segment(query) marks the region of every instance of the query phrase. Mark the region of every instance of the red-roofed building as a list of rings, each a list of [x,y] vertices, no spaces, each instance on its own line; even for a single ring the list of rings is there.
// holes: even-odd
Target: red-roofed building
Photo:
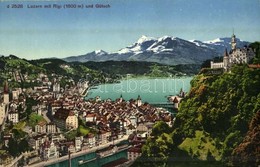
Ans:
[[[35,132],[40,133],[46,133],[46,124],[48,124],[44,121],[40,121],[35,127]]]
[[[141,152],[142,145],[137,145],[139,146],[134,146],[128,149],[127,153],[128,155],[128,160],[133,161],[139,157],[140,155],[141,157],[142,151]]]
[[[54,116],[54,120],[53,120],[54,122],[57,126],[58,127],[62,129],[77,129],[78,127],[78,118],[74,113],[73,111],[68,109],[61,108],[59,109],[58,109]]]
[[[96,142],[96,138],[94,134],[90,133],[85,137],[85,140],[84,140],[89,147],[91,147],[95,146]]]
[[[174,104],[173,108],[178,109],[179,107],[179,105],[180,103],[183,98],[179,96],[171,96],[171,98],[170,96],[168,100]]]
[[[90,114],[87,114],[85,118],[86,122],[95,122],[96,120],[96,114],[92,113],[88,113]]]
[[[260,68],[260,64],[249,64],[248,67],[251,68]]]

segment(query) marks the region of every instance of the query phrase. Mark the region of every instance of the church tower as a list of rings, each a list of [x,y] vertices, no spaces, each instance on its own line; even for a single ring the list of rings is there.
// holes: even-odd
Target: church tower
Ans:
[[[137,101],[137,105],[139,108],[142,104],[142,101],[140,95],[138,95]]]
[[[123,100],[123,97],[121,93],[119,100],[120,104]]]
[[[223,60],[224,70],[227,71],[228,71],[229,65],[229,58],[228,53],[226,48],[223,56]]]
[[[9,94],[8,83],[9,82],[5,81],[4,86],[4,103],[7,104],[9,103]]]
[[[234,50],[236,49],[236,36],[234,35],[234,31],[233,34],[231,38],[231,49]]]

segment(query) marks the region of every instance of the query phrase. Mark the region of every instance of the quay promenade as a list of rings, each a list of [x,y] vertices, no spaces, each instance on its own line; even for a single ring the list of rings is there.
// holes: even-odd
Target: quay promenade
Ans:
[[[117,140],[112,141],[105,144],[94,147],[86,150],[82,150],[82,151],[71,154],[71,159],[87,154],[94,152],[98,150],[103,149],[110,146],[110,145],[114,144],[118,144],[123,141],[128,139],[128,135],[125,135],[125,136]],[[55,164],[60,162],[65,161],[69,159],[69,158],[68,154],[67,156],[63,156],[58,158],[45,161],[39,162],[41,163],[31,164],[30,167],[43,167]]]

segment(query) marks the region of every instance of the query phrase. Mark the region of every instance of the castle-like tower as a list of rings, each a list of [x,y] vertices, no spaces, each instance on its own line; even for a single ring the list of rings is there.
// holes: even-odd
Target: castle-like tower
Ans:
[[[211,68],[215,69],[219,68],[220,70],[221,68],[225,70],[223,71],[230,71],[230,68],[235,64],[248,64],[251,59],[254,58],[255,54],[252,49],[246,46],[242,48],[237,48],[236,37],[233,32],[233,34],[231,37],[231,49],[229,53],[228,53],[226,48],[223,57],[223,62],[213,63],[215,62],[211,61]]]
[[[225,67],[223,67],[226,72],[229,68],[229,56],[227,50],[227,48],[226,48],[224,53],[223,60],[223,66]]]
[[[234,34],[234,32],[231,38],[231,49],[234,50],[236,49],[236,36]]]

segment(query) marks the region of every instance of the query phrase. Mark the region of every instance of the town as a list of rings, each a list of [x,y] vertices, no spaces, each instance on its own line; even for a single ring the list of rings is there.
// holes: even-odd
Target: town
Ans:
[[[159,106],[142,101],[142,97],[140,95],[134,99],[125,100],[122,94],[116,100],[108,99],[103,99],[99,96],[92,98],[87,98],[89,90],[94,88],[103,81],[118,82],[118,78],[92,71],[81,65],[79,71],[86,71],[80,75],[64,75],[69,73],[76,74],[80,72],[75,72],[78,67],[72,64],[68,64],[60,60],[44,60],[41,65],[20,59],[15,56],[10,55],[9,57],[1,57],[0,65],[4,67],[1,78],[3,87],[0,92],[0,123],[1,127],[0,146],[0,165],[5,166],[46,166],[73,159],[95,152],[95,156],[91,159],[84,159],[77,160],[77,164],[88,163],[97,159],[108,157],[123,151],[127,151],[127,157],[111,160],[102,165],[122,163],[129,164],[133,163],[137,158],[141,156],[143,146],[147,140],[153,138],[152,128],[161,122],[172,128],[175,120],[175,115],[178,110],[180,102],[187,94],[181,89],[177,95],[172,95],[168,96],[168,102]],[[205,69],[209,76],[214,72],[226,73],[231,72],[231,67],[237,64],[247,64],[255,55],[251,48],[237,48],[235,35],[233,34],[231,39],[232,49],[229,53],[225,50],[222,62],[210,62],[210,68]],[[44,70],[40,67],[44,65],[48,65],[48,70]],[[249,64],[248,68],[255,68],[259,66]],[[62,70],[66,72],[54,73]],[[18,64],[18,69],[13,68]],[[175,113],[168,110],[173,109]]]
[[[128,147],[128,160],[130,161],[135,159],[141,155],[141,146],[150,135],[154,124],[159,121],[163,121],[172,127],[173,121],[173,115],[165,109],[154,107],[147,103],[142,101],[140,95],[135,99],[131,99],[127,101],[123,99],[122,95],[114,101],[107,99],[103,100],[99,97],[92,99],[84,100],[85,96],[90,86],[88,80],[81,80],[76,83],[72,78],[65,78],[73,84],[62,87],[60,82],[64,77],[52,73],[52,80],[45,73],[39,73],[37,78],[31,82],[38,82],[38,86],[26,89],[19,88],[10,88],[7,81],[4,82],[3,90],[1,94],[0,113],[1,137],[2,141],[1,150],[2,151],[0,164],[4,166],[18,165],[23,166],[36,164],[43,161],[48,161],[71,154],[88,150],[122,139],[130,139],[135,140],[134,144]],[[20,82],[29,78],[17,71],[12,74],[14,81]],[[179,102],[181,98],[176,96],[171,100]]]

